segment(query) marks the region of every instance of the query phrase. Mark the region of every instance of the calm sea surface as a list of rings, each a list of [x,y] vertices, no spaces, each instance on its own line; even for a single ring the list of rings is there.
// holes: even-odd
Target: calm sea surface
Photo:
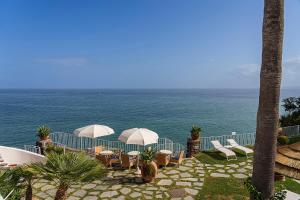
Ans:
[[[60,131],[71,132],[76,128],[91,124],[105,124],[115,129],[115,134],[104,139],[116,139],[122,130],[134,127],[145,127],[153,130],[158,133],[160,137],[167,137],[177,142],[185,144],[190,128],[194,123],[202,126],[204,136],[230,134],[233,130],[238,133],[251,132],[255,131],[255,124],[258,99],[258,91],[253,89],[234,90],[228,89],[208,89],[174,90],[108,90],[94,89],[92,90],[0,90],[0,145],[5,145],[22,147],[25,144],[33,144],[35,140],[36,127],[42,124],[47,124],[51,127],[52,131]],[[282,97],[295,96],[300,96],[300,90],[282,90]]]

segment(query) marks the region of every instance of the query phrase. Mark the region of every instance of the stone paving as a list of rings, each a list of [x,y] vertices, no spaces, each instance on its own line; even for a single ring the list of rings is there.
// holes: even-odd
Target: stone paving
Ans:
[[[203,164],[196,159],[185,159],[180,167],[168,167],[160,169],[155,182],[144,184],[140,176],[134,174],[135,170],[110,170],[106,177],[88,184],[78,185],[73,185],[68,191],[68,200],[92,200],[101,199],[105,200],[146,199],[182,199],[186,200],[191,199],[195,199],[204,184],[206,176],[219,177],[226,177],[245,178],[251,175],[252,168],[252,164],[250,160],[238,164],[216,165]],[[53,199],[56,189],[53,184],[44,180],[34,184],[34,193],[38,199],[44,199],[48,200]]]
[[[204,167],[206,170],[206,174],[207,176],[218,177],[222,177],[227,178],[232,177],[242,179],[244,179],[250,176],[251,178],[252,174],[252,160],[250,159],[246,160],[248,161],[238,163],[236,164],[229,164],[225,165],[215,164],[216,165],[205,164]]]

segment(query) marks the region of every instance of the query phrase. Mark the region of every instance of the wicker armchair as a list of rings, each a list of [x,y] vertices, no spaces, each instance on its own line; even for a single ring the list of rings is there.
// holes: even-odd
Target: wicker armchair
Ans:
[[[182,162],[184,159],[184,151],[180,151],[177,157],[172,157],[170,161],[170,163],[174,163],[178,168],[179,166]]]
[[[162,166],[165,167],[169,164],[170,160],[170,155],[159,153],[157,153],[156,156],[156,162],[158,166]]]
[[[112,167],[111,156],[105,155],[104,155],[98,154],[100,155],[96,155],[96,158],[106,167]]]
[[[124,154],[121,154],[122,168],[128,168],[130,171],[131,167],[134,167],[132,166],[136,165],[136,159],[131,159],[128,155]]]

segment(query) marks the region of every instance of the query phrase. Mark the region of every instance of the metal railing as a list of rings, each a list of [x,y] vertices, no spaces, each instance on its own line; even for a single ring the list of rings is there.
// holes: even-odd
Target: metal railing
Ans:
[[[31,145],[24,145],[24,150],[38,154],[41,154],[41,148],[37,146]]]
[[[56,144],[60,144],[67,148],[75,149],[79,150],[83,150],[92,148],[96,146],[102,146],[106,149],[111,150],[116,149],[120,149],[124,151],[126,153],[130,151],[142,151],[146,148],[150,147],[158,151],[164,149],[169,150],[175,153],[177,153],[182,150],[185,150],[185,146],[178,143],[175,143],[171,140],[167,138],[159,138],[157,144],[153,144],[145,146],[136,145],[130,144],[124,144],[123,142],[117,141],[113,141],[105,140],[98,138],[94,138],[78,137],[73,134],[61,132],[50,133],[52,134],[50,136],[55,145]]]
[[[208,150],[213,149],[213,147],[211,143],[211,141],[216,140],[221,141],[219,142],[223,145],[229,145],[227,141],[227,139],[233,139],[239,144],[243,146],[248,145],[254,145],[255,141],[255,133],[245,133],[243,134],[230,135],[214,136],[206,137],[202,137],[200,143],[200,149],[203,150]]]
[[[300,125],[295,125],[297,126],[292,126],[284,127],[282,128],[283,132],[283,134],[289,137],[291,137],[300,136]]]

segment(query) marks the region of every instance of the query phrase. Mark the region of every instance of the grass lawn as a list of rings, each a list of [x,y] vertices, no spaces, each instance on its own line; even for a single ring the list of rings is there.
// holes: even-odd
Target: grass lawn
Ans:
[[[285,189],[289,190],[296,193],[300,194],[300,184],[294,180],[290,178],[286,177],[286,180],[284,181],[279,181],[275,182],[275,186],[278,187],[279,185],[283,185]]]
[[[207,177],[206,176],[205,181],[203,188],[199,194],[197,199],[218,200],[244,200],[249,199],[249,194],[243,184],[244,180],[232,178],[221,178]]]
[[[209,176],[206,172],[204,184],[202,189],[198,196],[198,199],[219,200],[244,200],[249,199],[249,194],[247,190],[244,186],[244,179],[239,179],[231,177],[229,178],[218,178]],[[248,159],[241,153],[236,151],[238,159],[231,161],[227,161],[225,157],[219,152],[213,151],[207,151],[197,154],[195,157],[203,163],[212,165],[217,164],[225,165],[230,164],[235,164],[246,161]],[[286,189],[296,193],[300,194],[300,184],[292,179],[287,177],[286,176],[286,181],[282,182],[275,182],[275,187],[278,188],[281,184]]]
[[[289,140],[288,144],[292,144],[300,141],[300,136],[296,136],[298,137],[290,137]]]

